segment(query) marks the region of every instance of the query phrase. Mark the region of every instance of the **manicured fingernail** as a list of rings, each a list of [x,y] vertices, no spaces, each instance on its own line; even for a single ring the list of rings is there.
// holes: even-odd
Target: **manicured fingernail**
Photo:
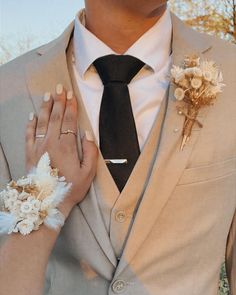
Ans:
[[[93,136],[92,136],[91,132],[86,130],[85,132],[85,136],[87,140],[93,142],[94,140]]]
[[[73,97],[73,91],[68,91],[67,94],[67,100],[71,100]]]
[[[31,122],[34,118],[34,114],[35,113],[31,112],[29,114],[29,119]]]
[[[57,95],[61,95],[63,92],[63,85],[61,84],[57,84],[56,89],[56,93]]]
[[[46,94],[45,92],[44,99],[43,97],[44,102],[48,102],[50,99],[51,95],[48,91]]]

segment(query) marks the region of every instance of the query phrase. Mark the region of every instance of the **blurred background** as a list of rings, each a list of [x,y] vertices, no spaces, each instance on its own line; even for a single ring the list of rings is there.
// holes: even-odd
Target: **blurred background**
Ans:
[[[48,42],[58,36],[73,19],[75,15],[84,5],[84,0],[0,0],[0,65],[40,45]],[[196,29],[210,34],[214,34],[236,44],[236,0],[195,0],[190,1],[186,0],[169,0],[170,9],[188,24]]]
[[[4,0],[0,0],[0,65],[30,50],[50,41],[59,35],[74,18],[76,14],[84,5],[84,0]]]
[[[74,18],[76,14],[84,5],[84,0],[0,0],[0,65],[5,63],[22,54],[30,50],[50,41],[58,36]],[[236,44],[236,0],[169,0],[169,6],[172,11],[194,29],[214,35]],[[222,265],[222,269],[219,284],[219,295],[229,295],[227,279],[225,273],[225,265]]]

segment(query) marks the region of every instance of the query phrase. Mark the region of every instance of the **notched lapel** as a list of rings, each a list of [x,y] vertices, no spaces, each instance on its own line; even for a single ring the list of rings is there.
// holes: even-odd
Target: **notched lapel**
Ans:
[[[119,275],[131,261],[137,253],[140,247],[143,243],[160,215],[164,207],[167,203],[181,176],[199,136],[201,129],[197,126],[193,127],[192,136],[182,152],[180,149],[182,138],[182,130],[185,117],[177,113],[177,106],[181,106],[183,102],[177,102],[174,97],[174,86],[171,85],[169,91],[168,104],[162,130],[159,140],[159,145],[157,155],[151,176],[139,208],[136,215],[132,229],[119,264],[115,275]],[[201,56],[208,47],[209,49],[209,44],[202,44],[202,41],[198,34],[196,34],[198,40],[191,41],[195,36],[191,30],[184,25],[172,14],[173,32],[172,48],[173,54],[173,64],[179,65],[187,54],[198,54]],[[206,108],[199,114],[198,118],[204,125],[204,121],[210,108]]]
[[[69,43],[73,32],[73,25],[71,24],[65,32],[56,40],[51,43],[53,44],[46,45],[38,49],[37,52],[38,56],[30,63],[26,65],[25,73],[28,89],[37,115],[39,114],[42,98],[45,92],[55,93],[55,87],[58,83],[62,83],[67,90],[73,89],[77,96],[80,105],[81,100],[79,91],[73,88],[68,66],[66,52]],[[98,207],[96,202],[94,189],[92,184],[89,194],[79,206],[89,226],[95,237],[95,238],[114,267],[116,266],[117,261]],[[85,130],[89,130],[92,132],[91,127],[88,121],[86,121],[86,115],[79,107],[78,130],[78,145],[80,156],[82,155],[81,139]]]
[[[105,163],[101,154],[100,149],[99,151],[97,167],[97,174],[94,180],[90,190],[90,194],[79,204],[79,206],[85,217],[96,239],[114,267],[117,265],[117,260],[107,231],[101,214],[96,195],[95,186],[98,190],[102,183],[105,187],[103,193],[111,197],[113,193],[116,194],[116,189],[115,191],[108,174],[108,170],[105,166]],[[84,134],[85,130],[89,130],[93,136],[96,145],[98,146],[98,142],[97,142],[90,123],[85,107],[81,98],[80,92],[76,81],[73,69],[72,58],[72,42],[68,48],[67,58],[68,62],[67,61],[69,72],[70,77],[73,87],[73,89],[78,101],[78,124],[81,136]]]

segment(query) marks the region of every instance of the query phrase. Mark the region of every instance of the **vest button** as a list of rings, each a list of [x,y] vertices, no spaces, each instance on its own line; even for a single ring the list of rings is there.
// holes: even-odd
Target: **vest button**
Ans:
[[[123,293],[125,291],[126,287],[126,282],[123,280],[117,279],[119,280],[114,281],[112,285],[112,289],[114,293],[119,294]]]
[[[115,216],[116,221],[122,223],[126,220],[126,215],[125,211],[118,211]]]

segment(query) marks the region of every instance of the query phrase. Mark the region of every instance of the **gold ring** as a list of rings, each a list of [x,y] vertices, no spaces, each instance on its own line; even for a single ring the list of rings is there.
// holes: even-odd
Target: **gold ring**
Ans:
[[[61,132],[61,134],[70,134],[70,133],[75,135],[76,136],[77,136],[76,132],[75,132],[72,130],[68,129],[68,130]]]

